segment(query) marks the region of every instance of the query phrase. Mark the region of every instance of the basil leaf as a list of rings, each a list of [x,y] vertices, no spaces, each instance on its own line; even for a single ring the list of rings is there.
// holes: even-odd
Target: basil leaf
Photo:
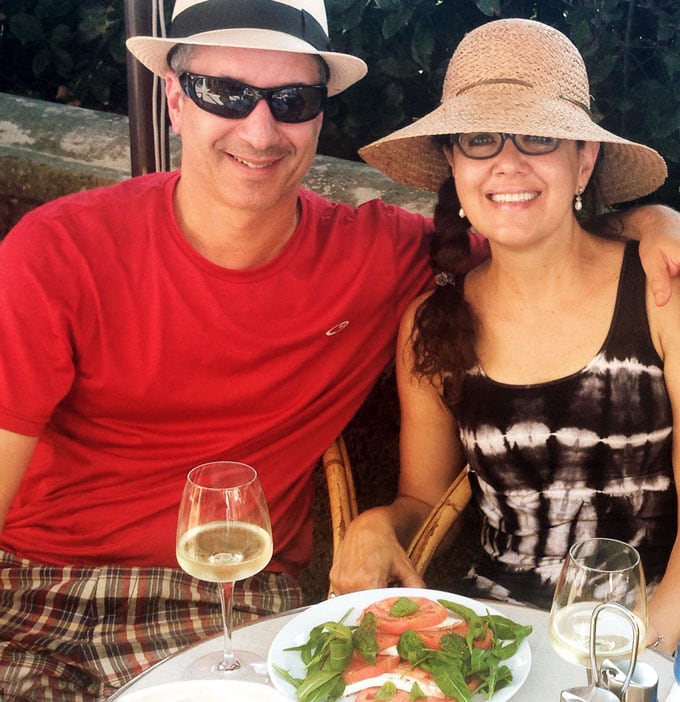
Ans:
[[[401,658],[413,665],[420,664],[428,655],[431,650],[426,647],[423,641],[415,631],[408,630],[401,635],[397,644],[397,651]]]
[[[364,616],[361,622],[354,632],[352,638],[354,646],[367,661],[372,664],[376,664],[376,658],[379,648],[376,638],[377,622],[375,615],[371,612],[367,612]]]
[[[399,597],[392,605],[389,612],[390,616],[395,617],[402,617],[411,615],[418,611],[419,605],[411,599],[404,597]]]
[[[389,700],[393,699],[396,695],[397,691],[396,685],[390,681],[386,681],[380,688],[376,693],[374,700]]]

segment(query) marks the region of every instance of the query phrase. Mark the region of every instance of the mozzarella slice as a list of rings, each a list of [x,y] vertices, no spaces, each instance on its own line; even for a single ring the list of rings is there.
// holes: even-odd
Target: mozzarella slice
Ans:
[[[343,695],[344,696],[354,695],[363,690],[369,688],[380,687],[386,682],[390,681],[394,683],[396,688],[409,693],[416,682],[426,696],[444,698],[445,696],[438,686],[432,680],[423,680],[422,678],[410,675],[407,673],[385,673],[378,676],[353,683],[346,686]]]
[[[465,620],[457,616],[449,616],[439,624],[435,625],[435,626],[422,629],[426,631],[431,630],[435,630],[439,628],[454,627],[460,624],[464,623]]]

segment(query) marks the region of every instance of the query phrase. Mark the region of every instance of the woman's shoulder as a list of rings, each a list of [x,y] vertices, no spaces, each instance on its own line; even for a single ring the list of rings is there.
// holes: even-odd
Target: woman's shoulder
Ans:
[[[401,328],[403,329],[407,328],[410,333],[416,313],[421,304],[433,294],[434,290],[429,290],[414,298],[407,306],[401,318]]]

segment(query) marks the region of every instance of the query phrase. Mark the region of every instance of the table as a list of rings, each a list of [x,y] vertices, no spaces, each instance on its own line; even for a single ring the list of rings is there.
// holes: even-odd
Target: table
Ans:
[[[532,667],[527,679],[512,702],[559,702],[561,689],[586,685],[584,670],[565,661],[554,652],[548,639],[548,612],[523,606],[511,605],[494,601],[488,604],[505,616],[519,623],[532,625],[533,631],[529,638],[532,655]],[[221,636],[216,636],[179,652],[150,668],[118,691],[109,700],[119,699],[126,693],[181,679],[181,671],[190,661],[207,653],[219,653],[223,642]],[[261,619],[256,622],[236,629],[233,633],[234,648],[256,653],[266,658],[270,643],[281,628],[296,614],[298,610]],[[659,674],[658,701],[663,702],[673,683],[672,661],[668,656],[646,649],[639,659],[652,665]]]

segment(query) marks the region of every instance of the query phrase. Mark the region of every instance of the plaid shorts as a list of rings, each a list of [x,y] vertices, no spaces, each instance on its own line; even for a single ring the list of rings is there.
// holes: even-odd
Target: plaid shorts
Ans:
[[[104,699],[137,674],[181,648],[219,633],[222,629],[218,585],[197,580],[178,569],[109,566],[103,567],[53,566],[31,563],[0,550],[0,701],[5,702],[91,702]],[[234,623],[241,624],[262,616],[298,607],[302,604],[302,591],[293,578],[286,574],[266,571],[236,584],[234,591]]]

